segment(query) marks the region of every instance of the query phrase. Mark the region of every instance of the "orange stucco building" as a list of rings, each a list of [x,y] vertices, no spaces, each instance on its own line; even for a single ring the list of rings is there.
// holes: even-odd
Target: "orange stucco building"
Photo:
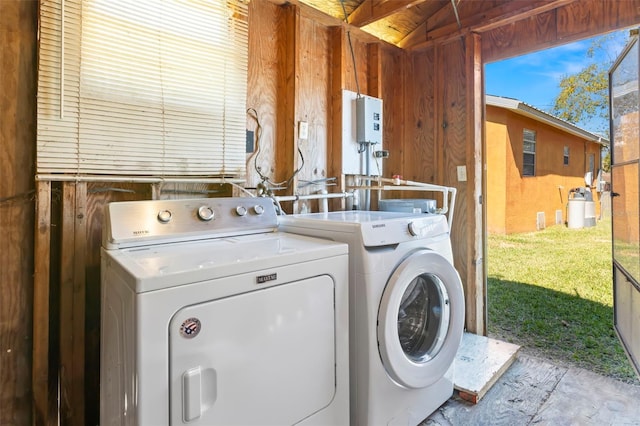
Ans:
[[[599,215],[599,195],[595,189],[595,180],[600,168],[601,148],[609,144],[607,140],[528,105],[518,100],[486,95],[487,182],[487,232],[505,234],[534,231],[548,226],[567,222],[567,206],[570,189],[585,186],[585,174],[592,171],[592,196]]]

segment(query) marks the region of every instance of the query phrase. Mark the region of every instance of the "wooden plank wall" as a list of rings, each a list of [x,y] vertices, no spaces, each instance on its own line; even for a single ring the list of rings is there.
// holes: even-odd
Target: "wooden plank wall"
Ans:
[[[328,28],[305,16],[301,17],[298,37],[298,66],[297,71],[298,85],[296,93],[296,110],[292,132],[297,142],[295,148],[300,150],[295,161],[296,169],[300,169],[292,184],[298,194],[314,193],[323,187],[309,183],[327,178],[327,151],[329,143],[329,109],[330,59],[329,53],[330,36]],[[294,206],[294,211],[317,211],[318,202],[303,201]],[[308,126],[308,139],[303,140],[298,137],[298,127],[300,122],[306,122]]]
[[[483,270],[482,238],[481,212],[482,206],[479,202],[482,182],[481,129],[475,123],[482,108],[475,104],[482,99],[476,92],[482,92],[481,81],[472,76],[480,74],[480,64],[473,65],[473,58],[479,54],[479,36],[471,35],[413,54],[408,75],[414,76],[405,85],[406,106],[407,110],[405,126],[406,141],[399,168],[390,161],[405,179],[456,187],[457,196],[451,234],[455,265],[462,278],[467,302],[465,307],[467,330],[481,334],[485,334]],[[457,176],[457,166],[467,167],[467,182],[459,182]],[[414,193],[413,197],[420,198],[426,196]]]
[[[276,153],[275,152],[277,136],[276,129],[277,111],[273,106],[277,105],[279,97],[279,78],[278,55],[273,54],[283,42],[283,35],[279,28],[282,13],[281,8],[268,2],[260,1],[252,1],[249,5],[249,44],[251,52],[248,71],[247,116],[247,129],[254,132],[256,143],[253,152],[247,153],[247,187],[254,188],[260,183],[261,179],[257,169],[265,176],[275,178]]]
[[[468,329],[483,334],[482,226],[479,200],[482,190],[481,79],[477,78],[482,63],[567,40],[638,23],[640,0],[609,3],[598,0],[579,1],[553,15],[543,16],[411,53],[377,42],[337,20],[319,19],[306,7],[275,4],[268,0],[250,1],[248,106],[256,111],[262,126],[259,152],[248,153],[248,187],[261,182],[255,166],[275,181],[287,180],[302,163],[299,148],[305,165],[283,193],[313,190],[301,187],[302,181],[336,177],[341,187],[341,90],[346,89],[380,97],[384,100],[384,144],[391,154],[385,165],[385,176],[400,174],[406,179],[456,186],[459,190],[453,233],[455,263],[465,283]],[[56,379],[60,372],[61,387],[60,416],[63,424],[97,424],[98,418],[99,384],[100,253],[102,206],[109,201],[231,194],[229,187],[164,185],[34,182],[36,50],[37,1],[4,0],[0,2],[0,156],[0,227],[2,234],[0,256],[0,424],[44,424],[55,421],[57,403]],[[299,140],[297,130],[298,121],[309,122],[309,140]],[[468,182],[457,182],[456,166],[467,165]],[[317,209],[317,203],[287,204],[287,210]],[[247,129],[257,130],[255,114],[247,113]],[[356,64],[352,60],[346,31],[350,31]]]
[[[33,180],[35,157],[35,83],[37,2],[28,1],[16,2],[0,1],[0,425],[25,425],[31,423],[32,340],[34,336],[32,331],[33,299],[35,188]],[[47,368],[41,370],[43,376],[35,377],[34,381],[44,386],[45,392],[47,383]]]

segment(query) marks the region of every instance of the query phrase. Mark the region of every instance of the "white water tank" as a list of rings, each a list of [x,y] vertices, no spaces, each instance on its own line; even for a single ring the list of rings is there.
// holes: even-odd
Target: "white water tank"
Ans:
[[[585,213],[584,226],[587,227],[592,227],[596,225],[596,223],[595,202],[586,200],[585,203]]]
[[[584,227],[585,217],[585,199],[582,195],[578,193],[574,193],[573,197],[568,200],[567,210],[568,222],[567,220],[568,228],[573,229],[578,229]]]

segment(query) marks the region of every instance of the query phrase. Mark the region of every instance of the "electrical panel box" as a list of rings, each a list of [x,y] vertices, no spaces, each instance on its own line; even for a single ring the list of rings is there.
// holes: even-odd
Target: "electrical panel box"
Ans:
[[[356,99],[357,143],[362,143],[377,144],[382,142],[382,100],[377,98],[364,95]]]
[[[359,96],[357,93],[347,90],[342,90],[342,173],[346,175],[356,175],[367,174],[375,176],[381,176],[383,172],[384,163],[389,154],[383,147],[382,132],[382,118],[381,111],[377,118],[379,139],[377,143],[371,142],[359,142],[358,131],[358,99],[372,99],[378,102],[380,112],[382,109],[382,101],[376,98]],[[371,107],[371,105],[365,105],[365,111],[363,111],[363,119],[366,114],[366,106]],[[372,112],[370,115],[372,122],[373,118]]]

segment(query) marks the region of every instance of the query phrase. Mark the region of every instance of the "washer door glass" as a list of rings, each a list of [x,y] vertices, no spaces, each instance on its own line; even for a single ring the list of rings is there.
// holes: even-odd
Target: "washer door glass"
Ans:
[[[387,282],[380,301],[378,316],[377,334],[380,357],[387,373],[396,383],[409,388],[421,388],[431,385],[444,376],[453,362],[461,341],[464,324],[464,298],[461,281],[457,272],[447,259],[434,251],[423,249],[415,252],[406,258],[397,266]]]
[[[408,358],[415,362],[425,362],[434,357],[441,348],[449,326],[450,307],[448,294],[441,280],[436,275],[424,273],[414,278],[408,286],[401,299],[397,319],[398,334],[401,347]]]

